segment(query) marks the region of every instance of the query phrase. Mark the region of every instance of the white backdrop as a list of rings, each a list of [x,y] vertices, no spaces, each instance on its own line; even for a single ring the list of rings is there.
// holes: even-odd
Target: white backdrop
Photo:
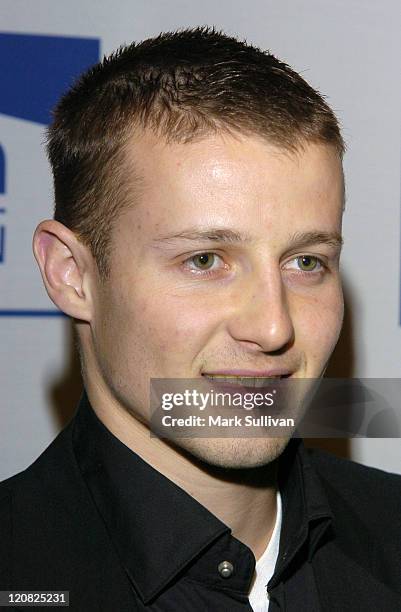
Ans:
[[[0,32],[4,34],[78,38],[99,40],[101,56],[122,44],[155,35],[162,31],[196,25],[214,25],[272,52],[292,66],[325,95],[340,119],[348,148],[345,160],[347,206],[344,223],[345,245],[342,264],[345,282],[348,315],[342,338],[333,360],[333,373],[362,377],[401,377],[400,276],[400,252],[401,16],[399,0],[387,0],[383,3],[360,0],[255,0],[250,3],[234,0],[204,0],[200,3],[180,0],[116,0],[112,3],[107,0],[35,0],[2,0],[0,8]],[[0,480],[26,467],[48,445],[74,408],[80,392],[76,357],[73,350],[69,320],[58,316],[38,316],[38,310],[55,310],[44,289],[31,252],[31,234],[39,221],[52,215],[51,177],[43,147],[44,122],[11,112],[5,101],[14,94],[15,103],[34,103],[41,86],[40,77],[27,90],[10,93],[10,87],[27,78],[32,65],[14,66],[12,60],[2,67],[1,82],[7,84],[0,95],[0,143],[3,160],[0,169],[6,184],[0,190],[0,250],[4,254],[0,266],[0,335],[1,359]],[[401,441],[397,439],[353,439],[349,445],[349,455],[362,463],[401,473]],[[42,72],[50,72],[49,64],[58,58],[49,53],[42,56]]]

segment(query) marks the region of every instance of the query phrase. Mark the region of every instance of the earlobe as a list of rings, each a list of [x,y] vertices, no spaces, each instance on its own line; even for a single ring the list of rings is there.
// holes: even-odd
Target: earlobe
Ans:
[[[75,318],[87,321],[91,321],[91,299],[90,292],[84,290],[86,269],[83,253],[84,247],[70,230],[58,221],[47,220],[40,223],[35,231],[33,239],[33,252],[39,267],[46,290],[50,298],[63,312]]]

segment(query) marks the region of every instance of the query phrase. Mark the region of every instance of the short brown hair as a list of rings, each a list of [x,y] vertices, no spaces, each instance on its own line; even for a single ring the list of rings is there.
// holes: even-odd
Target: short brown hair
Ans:
[[[132,182],[127,177],[132,175],[132,169],[127,169],[125,146],[137,129],[149,129],[168,142],[188,142],[215,132],[224,131],[260,135],[286,150],[295,151],[306,142],[319,142],[333,145],[342,159],[345,148],[336,117],[321,95],[297,73],[273,55],[207,26],[170,32],[121,48],[85,73],[62,98],[54,110],[54,120],[48,131],[48,153],[54,175],[55,207],[54,218],[67,226],[90,248],[102,279],[109,275],[110,238],[113,222],[122,210],[133,203]]]

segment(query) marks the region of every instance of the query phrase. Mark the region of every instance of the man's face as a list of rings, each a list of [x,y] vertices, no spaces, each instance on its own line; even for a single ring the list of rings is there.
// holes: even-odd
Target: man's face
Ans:
[[[168,145],[148,134],[131,146],[130,155],[133,171],[142,177],[140,193],[133,206],[118,219],[112,235],[111,277],[102,288],[99,284],[91,333],[99,371],[112,395],[136,418],[147,421],[149,417],[149,382],[151,378],[198,378],[206,374],[227,373],[262,375],[286,373],[296,378],[316,378],[322,375],[339,336],[343,314],[343,302],[338,267],[339,247],[335,239],[341,232],[343,185],[341,164],[337,154],[328,146],[313,144],[293,155],[274,147],[257,137],[212,136],[193,143]],[[225,440],[217,439],[181,439],[179,445],[206,462],[227,467],[245,467],[269,462],[281,452],[288,439],[249,439]]]

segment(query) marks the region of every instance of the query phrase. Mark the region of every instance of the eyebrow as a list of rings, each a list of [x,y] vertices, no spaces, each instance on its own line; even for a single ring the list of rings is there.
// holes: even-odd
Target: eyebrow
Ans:
[[[219,242],[231,244],[249,244],[255,241],[250,234],[242,232],[238,232],[229,228],[208,228],[203,230],[198,228],[189,228],[178,233],[162,236],[152,241],[153,246],[159,246],[165,243],[184,240],[192,242],[201,241],[206,241]],[[340,248],[343,244],[343,237],[337,232],[315,231],[309,231],[305,232],[297,232],[292,235],[289,240],[289,247],[298,249],[315,244],[327,244],[336,248]]]
[[[228,228],[207,228],[203,230],[198,228],[190,228],[177,233],[163,236],[153,241],[154,244],[178,240],[198,241],[202,241],[206,240],[211,241],[216,241],[230,243],[247,243],[252,242],[251,236],[245,233],[240,233]]]
[[[308,232],[300,232],[293,234],[290,240],[291,248],[299,249],[314,244],[325,244],[337,248],[341,248],[343,244],[343,239],[340,233],[336,232],[314,231],[310,231]]]

